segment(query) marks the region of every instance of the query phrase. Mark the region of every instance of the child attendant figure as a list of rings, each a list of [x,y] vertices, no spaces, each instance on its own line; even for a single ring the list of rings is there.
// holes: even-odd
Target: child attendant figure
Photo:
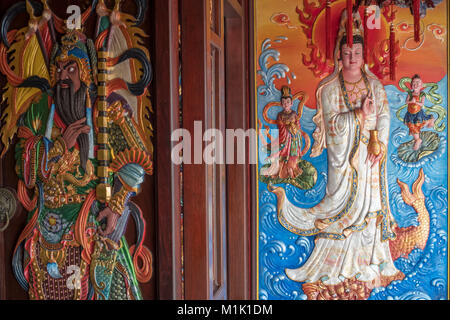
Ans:
[[[411,83],[411,90],[408,95],[406,102],[408,106],[407,112],[404,119],[404,123],[408,126],[409,130],[409,134],[413,136],[415,142],[413,148],[414,150],[418,150],[422,144],[422,140],[420,137],[420,133],[423,127],[428,127],[430,128],[434,126],[435,118],[431,115],[426,115],[422,108],[423,108],[425,99],[425,95],[422,91],[424,87],[423,88],[423,83],[419,75],[415,74],[412,78]]]

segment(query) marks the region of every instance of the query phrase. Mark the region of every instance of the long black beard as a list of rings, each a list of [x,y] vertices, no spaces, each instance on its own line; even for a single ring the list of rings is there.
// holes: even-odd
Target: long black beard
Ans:
[[[85,103],[86,99],[86,87],[82,82],[78,91],[74,92],[73,85],[71,81],[68,88],[61,88],[60,82],[56,86],[56,90],[54,99],[56,111],[64,124],[68,126],[78,120],[86,117],[86,107]],[[85,133],[81,133],[77,138],[77,142],[79,146],[80,158],[80,164],[84,171],[86,169],[86,164],[88,159],[89,149],[89,135]]]

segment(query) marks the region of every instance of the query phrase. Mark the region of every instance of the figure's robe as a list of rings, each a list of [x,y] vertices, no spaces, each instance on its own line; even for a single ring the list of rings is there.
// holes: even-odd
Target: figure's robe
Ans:
[[[399,272],[394,265],[391,257],[388,240],[396,236],[391,230],[392,218],[389,210],[386,177],[386,162],[384,158],[372,168],[370,162],[366,162],[369,137],[369,130],[377,129],[379,140],[386,147],[388,143],[390,118],[387,98],[382,84],[373,77],[367,78],[367,86],[372,90],[376,113],[361,123],[355,110],[361,106],[361,100],[354,105],[346,103],[338,76],[318,88],[317,96],[323,112],[323,120],[328,158],[328,177],[326,194],[318,206],[308,209],[298,208],[290,202],[281,188],[274,189],[278,199],[278,217],[281,224],[290,231],[299,235],[307,236],[316,235],[315,246],[312,253],[304,265],[297,269],[286,269],[286,273],[289,278],[299,282],[315,282],[320,280],[330,286],[354,277],[361,281],[370,281],[382,277],[391,277]],[[325,228],[316,224],[317,219],[326,224]]]
[[[404,122],[409,129],[409,135],[419,134],[428,121],[434,116],[430,115],[426,115],[422,107],[418,102],[420,102],[423,94],[416,96],[411,94],[411,100],[408,104],[407,111],[405,115]]]

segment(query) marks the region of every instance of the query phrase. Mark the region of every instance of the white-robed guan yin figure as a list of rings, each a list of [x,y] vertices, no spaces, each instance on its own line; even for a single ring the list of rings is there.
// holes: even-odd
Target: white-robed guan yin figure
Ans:
[[[350,48],[347,44],[346,27],[347,15],[345,10],[342,15],[334,53],[335,59],[335,72],[321,81],[316,92],[317,102],[317,112],[313,120],[317,127],[313,133],[314,143],[311,152],[312,157],[319,156],[326,148],[328,156],[328,176],[326,194],[320,203],[313,208],[305,209],[297,207],[287,199],[284,189],[269,187],[277,195],[278,219],[285,228],[294,233],[303,236],[315,236],[315,246],[308,260],[299,269],[285,269],[286,275],[292,280],[303,283],[303,290],[309,299],[367,299],[374,287],[385,286],[394,280],[402,279],[404,275],[394,265],[388,242],[396,237],[391,229],[395,222],[390,212],[386,176],[386,159],[390,119],[388,102],[383,85],[364,63],[363,54],[363,33],[361,19],[358,12],[353,14],[353,44]]]

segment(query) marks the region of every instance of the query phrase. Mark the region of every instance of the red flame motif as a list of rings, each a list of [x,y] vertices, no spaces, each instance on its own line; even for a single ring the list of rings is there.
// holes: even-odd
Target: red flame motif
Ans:
[[[304,7],[303,11],[296,7],[296,11],[299,16],[300,22],[305,25],[302,29],[303,29],[308,39],[312,39],[312,30],[316,19],[320,12],[324,9],[326,4],[326,0],[319,0],[318,6],[313,2],[310,3],[308,0],[303,0],[303,5]],[[330,1],[334,2],[335,0]]]
[[[397,10],[392,10],[391,6],[386,6],[384,7],[383,7],[381,11],[382,11],[383,16],[385,17],[387,22],[390,23],[394,21],[396,16],[395,13],[396,15]]]
[[[378,78],[383,79],[390,76],[390,48],[389,39],[385,39],[378,44],[373,50],[372,57],[374,61],[378,61],[371,68],[371,70]],[[397,59],[400,54],[400,48],[399,41],[396,41],[394,51],[395,62],[395,66],[397,66],[398,59]]]
[[[346,1],[338,0],[329,0],[332,12],[332,28],[326,31],[321,24],[325,24],[324,20],[327,0],[303,0],[303,9],[295,8],[304,33],[307,37],[308,41],[307,46],[309,53],[302,53],[302,62],[316,77],[323,78],[329,75],[334,70],[334,63],[333,59],[326,59],[325,53],[326,49],[324,32],[328,32],[332,34],[331,39],[331,43],[335,43],[337,33],[340,14],[345,7]],[[375,30],[371,30],[369,41],[369,45],[372,51],[372,54],[367,62],[371,70],[381,79],[385,79],[389,77],[390,56],[389,45],[389,36],[384,34],[385,30],[389,31],[389,23],[394,21],[396,11],[386,7],[380,10],[385,19],[384,29],[379,31],[378,35],[374,35]],[[394,67],[398,64],[397,58],[400,53],[400,46],[398,40],[395,43],[395,58]],[[364,16],[363,7],[361,7],[360,16]],[[313,34],[318,35],[313,38]]]
[[[305,66],[313,72],[314,76],[321,78],[325,75],[330,74],[333,70],[333,64],[330,64],[326,58],[326,56],[320,51],[316,45],[312,44],[312,42],[308,42],[307,47],[309,49],[311,49],[310,55],[310,59],[308,60],[306,55],[302,53],[302,61]]]

